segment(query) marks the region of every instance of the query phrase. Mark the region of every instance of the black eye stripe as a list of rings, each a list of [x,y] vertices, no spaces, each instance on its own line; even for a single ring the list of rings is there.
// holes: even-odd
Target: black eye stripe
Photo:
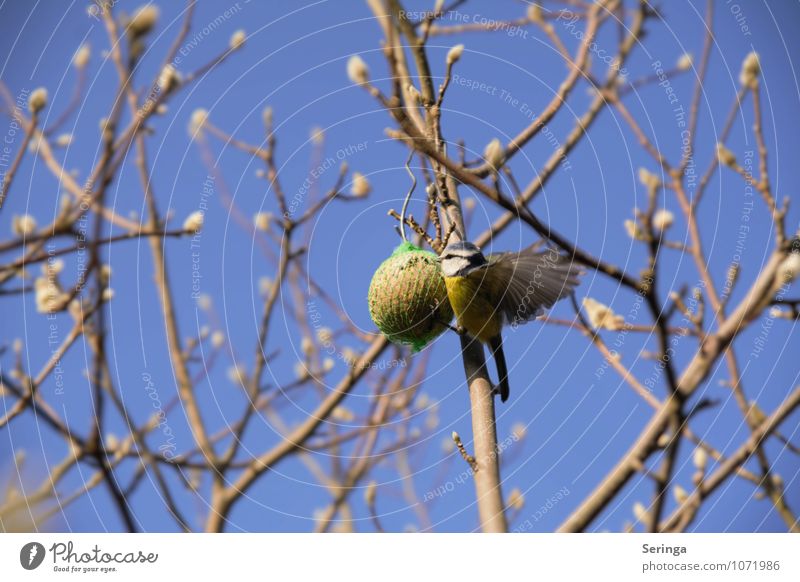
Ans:
[[[466,262],[468,266],[473,267],[481,266],[487,263],[485,257],[479,252],[471,252],[467,250],[460,250],[460,249],[453,252],[446,252],[440,256],[440,260],[445,261],[450,261],[461,260]]]

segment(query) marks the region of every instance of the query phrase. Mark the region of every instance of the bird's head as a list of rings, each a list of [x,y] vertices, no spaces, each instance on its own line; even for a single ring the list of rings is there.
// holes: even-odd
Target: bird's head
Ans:
[[[475,270],[486,265],[488,262],[477,246],[469,242],[457,242],[448,245],[441,254],[440,258],[442,271],[445,277],[464,277]]]

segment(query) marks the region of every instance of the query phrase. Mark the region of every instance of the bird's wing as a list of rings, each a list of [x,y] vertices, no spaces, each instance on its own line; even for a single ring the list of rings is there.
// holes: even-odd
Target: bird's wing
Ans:
[[[501,296],[499,307],[508,323],[521,323],[531,320],[541,313],[544,308],[548,308],[561,298],[569,294],[579,283],[579,278],[584,272],[572,259],[561,254],[556,249],[550,248],[539,251],[533,246],[518,252],[508,252],[490,255],[488,259],[488,272],[485,280],[487,284],[496,285],[494,296]]]

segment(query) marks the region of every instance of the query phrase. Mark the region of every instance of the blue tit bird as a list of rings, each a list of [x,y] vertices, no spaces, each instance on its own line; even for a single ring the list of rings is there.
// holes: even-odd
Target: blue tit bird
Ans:
[[[535,318],[561,298],[570,294],[579,283],[583,270],[570,259],[552,248],[540,251],[535,245],[518,252],[506,252],[484,256],[477,246],[469,242],[457,242],[448,245],[439,256],[448,296],[459,326],[479,341],[490,346],[496,362],[498,377],[497,392],[504,403],[508,398],[509,391],[507,367],[503,351],[501,330],[504,324],[517,325]]]

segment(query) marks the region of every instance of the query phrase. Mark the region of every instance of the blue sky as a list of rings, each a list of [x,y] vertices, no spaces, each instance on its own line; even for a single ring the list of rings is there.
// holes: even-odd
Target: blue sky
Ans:
[[[384,136],[392,119],[344,74],[348,57],[358,52],[368,64],[374,81],[388,91],[379,28],[362,2],[226,2],[200,2],[179,71],[195,70],[225,48],[232,33],[241,27],[249,33],[245,48],[170,101],[168,114],[153,121],[149,144],[154,187],[162,212],[172,208],[176,227],[206,200],[208,209],[196,262],[188,239],[168,241],[167,252],[183,337],[207,325],[232,339],[197,390],[201,405],[213,428],[236,417],[244,401],[225,373],[235,359],[251,366],[261,304],[258,279],[275,274],[253,234],[239,227],[223,202],[226,190],[247,219],[259,211],[279,211],[253,159],[213,139],[209,142],[219,164],[212,195],[205,200],[202,189],[210,176],[186,130],[193,110],[203,107],[214,124],[253,144],[263,141],[262,110],[267,104],[274,109],[281,180],[288,198],[307,203],[306,179],[323,192],[336,182],[337,166],[316,172],[310,133],[316,125],[325,131],[324,159],[344,160],[372,182],[372,194],[363,201],[330,203],[311,225],[305,267],[361,331],[374,334],[365,295],[372,273],[399,241],[386,210],[399,207],[408,187],[404,148]],[[498,431],[501,442],[518,422],[526,426],[525,440],[510,445],[503,466],[505,493],[519,487],[527,501],[511,528],[532,522],[529,531],[552,531],[614,464],[650,417],[650,409],[604,364],[601,356],[581,334],[536,322],[506,333],[506,354],[511,368],[511,400],[498,408]],[[794,2],[737,4],[720,0],[715,8],[716,41],[701,106],[696,164],[704,172],[737,89],[741,61],[752,49],[760,53],[770,176],[778,197],[793,196],[800,180],[797,78],[793,66],[800,40],[790,27],[799,20],[800,6]],[[0,76],[14,95],[44,85],[51,95],[45,121],[56,118],[69,101],[76,77],[69,61],[82,41],[93,46],[85,101],[63,130],[74,134],[72,146],[58,153],[66,169],[77,168],[82,179],[98,154],[98,119],[109,110],[117,76],[101,52],[109,47],[101,24],[86,14],[85,3],[41,2],[0,5]],[[516,32],[432,37],[428,47],[434,75],[442,79],[446,51],[459,42],[466,47],[444,104],[443,131],[448,140],[464,139],[471,159],[495,136],[506,142],[548,103],[566,73],[560,57],[532,27]],[[639,167],[658,171],[619,115],[607,109],[532,205],[537,215],[583,248],[636,274],[645,265],[646,249],[628,238],[622,222],[647,201],[637,175]],[[148,374],[165,404],[175,392],[147,243],[132,241],[105,249],[115,295],[107,313],[114,382],[139,422],[152,408],[143,378]],[[408,448],[418,498],[443,486],[450,490],[425,505],[434,531],[470,531],[478,525],[472,484],[463,480],[461,459],[441,449],[453,429],[466,438],[470,431],[468,400],[454,333],[435,341],[422,391],[438,404],[437,427],[425,429],[428,405],[411,422],[424,432],[421,442]],[[746,201],[742,179],[725,170],[714,176],[698,215],[715,280],[720,286],[730,263],[741,251],[742,279],[730,302],[734,305],[772,248],[770,218],[757,199],[744,244],[738,238]],[[261,479],[232,513],[229,531],[307,531],[313,527],[313,512],[331,498],[300,461],[292,458]],[[766,351],[752,355],[762,329],[756,324],[738,343],[746,394],[771,411],[798,381],[797,338],[792,322],[775,319],[766,330]],[[670,69],[685,51],[699,56],[703,41],[702,2],[664,2],[664,22],[649,21],[645,45],[637,47],[626,67],[629,80],[651,75],[659,62]],[[732,479],[707,503],[694,525],[698,531],[783,531],[785,526],[767,501],[754,500],[752,485]],[[38,483],[65,453],[64,444],[30,415],[0,435],[0,462],[8,476],[12,452],[25,448],[29,457],[21,482]],[[57,210],[60,187],[39,159],[27,155],[0,219],[0,232],[9,233],[13,214],[31,213],[44,225]],[[729,390],[719,384],[727,376],[723,364],[696,397],[719,399],[719,406],[698,415],[691,426],[725,453],[733,451],[748,435]],[[628,95],[624,101],[659,148],[675,161],[681,150],[681,130],[664,88],[651,84]],[[22,337],[29,366],[36,370],[48,356],[48,320],[36,313],[33,295],[0,299],[3,343]],[[562,112],[511,164],[518,181],[528,184],[592,99],[586,81],[580,83]],[[66,394],[57,396],[53,380],[41,387],[56,409],[83,432],[90,410],[89,387],[82,371],[91,360],[88,346],[78,344],[65,361]],[[117,530],[122,526],[104,488],[96,488],[46,524],[50,530]],[[284,294],[267,344],[282,353],[264,377],[275,384],[291,382],[300,347],[291,296]],[[405,498],[394,465],[377,466],[378,511],[386,528],[400,531],[417,522],[417,510]],[[590,272],[577,292],[610,305],[634,324],[648,321],[634,294]],[[181,2],[166,2],[137,80],[152,79],[175,34]],[[652,484],[636,476],[593,527],[620,531],[635,501],[649,502]],[[149,477],[131,500],[142,530],[174,530]],[[141,189],[132,163],[127,163],[108,194],[119,214],[143,213]],[[641,351],[655,349],[654,339],[623,337],[621,360],[642,378],[653,377],[657,397],[664,398],[665,386]],[[661,296],[699,279],[689,258],[668,250],[661,265]],[[773,440],[766,448],[786,483],[788,503],[800,506],[799,461]],[[525,12],[520,2],[467,2],[458,13],[469,20],[517,18]],[[751,103],[747,101],[727,144],[741,159],[754,148]],[[514,222],[491,246],[497,250],[517,249],[537,239],[531,231]],[[275,428],[261,420],[245,437],[245,452],[258,453],[276,442]],[[468,230],[474,238],[500,213],[491,202],[478,199]],[[184,511],[201,525],[206,503],[171,479]],[[599,37],[592,71],[605,75],[601,49],[614,50],[618,31],[607,26]],[[670,80],[679,104],[689,110],[695,70]],[[180,406],[167,415],[180,451],[191,443]],[[291,399],[285,408],[288,422],[300,420],[317,399],[310,394]],[[676,481],[688,489],[692,480],[691,448],[682,445]],[[200,271],[200,291],[213,299],[213,310],[201,310],[192,296],[192,269]],[[358,530],[372,531],[360,491],[352,496]],[[360,386],[346,405],[363,414],[369,403],[368,386]],[[338,316],[317,298],[313,300],[323,326],[338,328]],[[64,480],[64,493],[79,488],[91,470],[84,466]],[[676,345],[676,365],[684,366],[695,345],[688,337]],[[557,22],[555,27],[571,51],[579,41]],[[563,301],[552,311],[555,317],[572,319],[571,305]],[[347,370],[339,360],[325,382],[333,385]],[[798,413],[785,420],[784,434],[798,433]],[[658,202],[679,216],[678,203],[669,193]],[[336,348],[364,346],[356,337],[341,337]],[[132,461],[118,471],[123,484],[134,474]],[[796,207],[788,215],[789,230],[796,230],[800,213]],[[672,231],[680,241],[686,225],[679,217]],[[61,334],[71,325],[66,313],[56,320]],[[108,430],[122,433],[122,419],[111,418]],[[122,0],[114,9],[131,11],[139,4]],[[422,216],[419,188],[411,213]],[[408,3],[409,10],[429,8],[425,2]],[[609,345],[619,338],[606,331]],[[462,187],[464,200],[475,195]]]

